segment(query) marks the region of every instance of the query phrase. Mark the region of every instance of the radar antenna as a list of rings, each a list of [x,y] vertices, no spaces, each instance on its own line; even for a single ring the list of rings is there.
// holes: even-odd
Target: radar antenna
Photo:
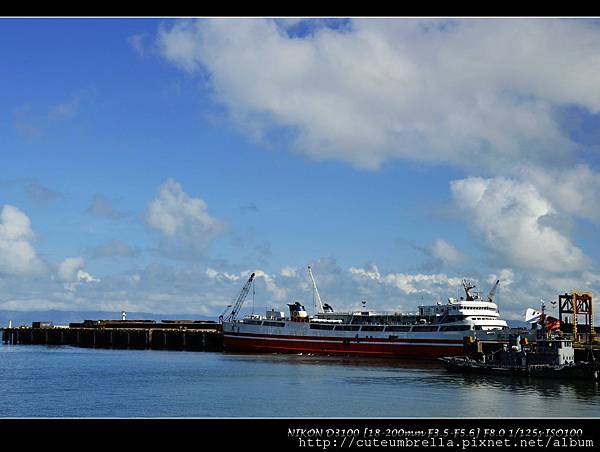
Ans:
[[[473,301],[479,298],[478,294],[473,294],[472,295],[471,290],[477,287],[476,284],[472,281],[465,279],[462,281],[465,292],[467,301]]]

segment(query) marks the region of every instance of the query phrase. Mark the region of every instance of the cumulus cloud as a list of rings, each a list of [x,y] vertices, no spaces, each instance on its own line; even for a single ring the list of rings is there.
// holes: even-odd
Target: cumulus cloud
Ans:
[[[56,274],[58,281],[62,282],[65,289],[70,292],[75,292],[78,287],[82,284],[89,283],[96,283],[100,282],[100,279],[96,278],[89,273],[83,270],[85,266],[85,260],[81,257],[70,257],[63,260],[58,266]]]
[[[503,268],[496,273],[490,274],[487,279],[488,284],[494,284],[499,279],[502,287],[508,287],[513,283],[515,278],[513,270],[509,268]]]
[[[149,225],[160,233],[163,238],[163,250],[172,256],[189,257],[204,250],[212,241],[226,229],[225,223],[211,216],[208,212],[208,205],[201,198],[193,198],[183,191],[182,186],[176,181],[169,179],[159,188],[158,196],[147,206],[146,220]]]
[[[257,269],[253,271],[243,271],[238,274],[231,274],[227,272],[221,272],[209,267],[206,271],[206,274],[210,279],[225,280],[232,282],[240,281],[240,289],[242,286],[242,280],[245,282],[249,277],[251,273],[255,272],[255,283],[262,280],[265,289],[271,296],[274,301],[283,301],[287,298],[288,294],[286,289],[278,285],[276,275],[272,275],[260,269]]]
[[[440,293],[442,288],[447,294],[450,288],[459,286],[462,280],[459,278],[451,278],[444,274],[416,274],[392,273],[385,276],[383,280],[386,284],[390,284],[400,289],[407,294],[411,294],[421,292],[432,294]]]
[[[380,280],[381,276],[378,268],[375,264],[371,264],[370,269],[351,267],[349,268],[349,272],[353,275],[355,275],[359,277],[366,278],[374,280]]]
[[[223,278],[230,281],[237,281],[241,279],[245,274],[248,278],[251,272],[249,272],[243,273],[239,275],[231,274],[227,272],[220,272],[216,270],[209,267],[208,267],[206,271],[206,275],[210,278],[212,279],[219,278]]]
[[[31,228],[31,223],[29,218],[26,214],[16,207],[7,204],[2,207],[0,215],[0,273],[9,275],[30,276],[40,275],[46,272],[46,266],[43,261],[39,258],[32,242],[35,236]]]
[[[452,294],[454,287],[460,285],[462,280],[459,278],[451,278],[442,273],[434,274],[427,274],[393,273],[381,274],[377,265],[371,263],[370,268],[360,268],[350,267],[348,271],[355,278],[359,280],[371,280],[400,289],[405,294],[413,294],[420,293],[440,295],[444,290]]]
[[[561,112],[574,108],[582,115],[592,116],[600,113],[600,92],[596,89],[600,60],[600,28],[591,20],[520,19],[510,20],[385,20],[357,19],[336,27],[321,21],[233,20],[179,20],[159,28],[156,43],[163,57],[184,72],[198,76],[217,104],[225,108],[230,120],[253,139],[265,139],[274,131],[289,137],[291,149],[317,160],[330,159],[373,170],[394,159],[453,165],[484,174],[486,178],[468,178],[451,184],[451,191],[472,231],[481,237],[500,265],[528,272],[582,272],[591,261],[571,239],[565,229],[577,218],[599,223],[600,173],[589,164],[580,163],[580,145]],[[447,240],[440,239],[422,251],[451,268],[466,262],[466,257]],[[385,279],[376,267],[354,268],[353,276],[370,285]],[[412,291],[410,278],[399,277],[397,282]]]
[[[286,22],[259,19],[178,21],[159,30],[157,44],[164,58],[188,73],[201,73],[207,77],[217,102],[226,107],[233,121],[253,136],[260,137],[273,127],[292,131],[292,149],[317,159],[334,159],[348,162],[358,167],[374,169],[390,159],[403,158],[433,162],[445,161],[463,166],[482,165],[498,168],[529,161],[545,166],[566,162],[572,157],[573,147],[570,139],[561,128],[555,114],[555,107],[576,105],[591,113],[600,111],[600,93],[596,88],[597,74],[600,69],[600,30],[591,21],[538,19],[441,21],[429,20],[353,20],[349,26],[340,28],[318,27],[305,35],[289,33]]]
[[[296,277],[297,275],[298,269],[294,267],[288,266],[284,266],[280,271],[281,276],[286,277]]]
[[[477,176],[451,182],[451,188],[454,199],[475,231],[483,236],[488,247],[515,267],[552,272],[565,272],[582,270],[590,263],[580,248],[576,246],[563,234],[543,221],[547,217],[557,213],[550,202],[530,183],[516,181],[500,177],[485,179]]]
[[[202,318],[216,316],[235,300],[252,270],[237,270],[208,267],[200,265],[173,266],[155,263],[128,272],[97,278],[84,270],[85,262],[80,257],[71,257],[62,262],[64,280],[45,278],[34,284],[29,280],[19,278],[8,283],[0,278],[0,288],[4,295],[0,303],[0,309],[26,309],[101,310],[118,312],[122,310],[170,314],[189,314]],[[336,311],[361,309],[361,300],[368,300],[368,308],[383,311],[415,311],[418,305],[431,303],[462,295],[461,281],[464,276],[477,281],[484,296],[498,278],[501,282],[496,299],[505,318],[521,320],[524,307],[538,303],[540,298],[550,301],[565,291],[576,290],[598,291],[600,286],[600,274],[588,271],[578,274],[548,276],[517,271],[507,267],[479,274],[399,272],[385,269],[374,263],[360,267],[341,268],[333,258],[325,258],[311,263],[322,299],[333,306]],[[300,301],[312,312],[312,288],[306,272],[299,269],[293,274],[284,271],[285,266],[280,269],[256,269],[255,296],[249,295],[242,314],[250,313],[253,297],[255,310],[262,311],[263,307],[285,310],[287,302]]]
[[[597,207],[600,201],[600,173],[594,170],[585,164],[579,164],[573,167],[554,170],[543,170],[539,168],[527,167],[518,171],[522,179],[530,181],[562,212],[597,223],[600,223],[600,211]]]
[[[85,266],[85,260],[80,257],[70,257],[63,260],[59,265],[57,271],[57,276],[60,281],[68,282],[72,282],[77,280],[77,275],[79,270]]]

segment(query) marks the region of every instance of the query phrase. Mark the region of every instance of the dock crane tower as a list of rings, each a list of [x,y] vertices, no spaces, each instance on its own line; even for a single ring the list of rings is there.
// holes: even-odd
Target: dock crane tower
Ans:
[[[240,310],[245,300],[250,288],[255,276],[255,273],[252,273],[247,281],[244,285],[230,313],[226,319],[227,322],[233,321]]]

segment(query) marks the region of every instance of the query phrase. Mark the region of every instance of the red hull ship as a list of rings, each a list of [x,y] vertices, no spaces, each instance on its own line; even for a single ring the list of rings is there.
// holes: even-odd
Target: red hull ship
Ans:
[[[413,313],[397,312],[380,313],[368,310],[349,312],[336,312],[328,305],[322,303],[310,266],[309,273],[313,286],[316,314],[310,317],[301,303],[297,302],[288,304],[290,314],[287,318],[283,312],[269,310],[265,316],[251,315],[239,320],[234,317],[240,309],[254,278],[254,273],[246,283],[227,320],[223,322],[224,348],[228,351],[310,354],[421,358],[433,358],[462,355],[465,337],[490,336],[497,335],[508,329],[506,322],[500,319],[498,309],[493,300],[498,281],[485,299],[472,291],[475,287],[474,283],[464,280],[465,297],[458,300],[450,298],[446,304],[439,303],[429,306],[419,306],[418,311]]]

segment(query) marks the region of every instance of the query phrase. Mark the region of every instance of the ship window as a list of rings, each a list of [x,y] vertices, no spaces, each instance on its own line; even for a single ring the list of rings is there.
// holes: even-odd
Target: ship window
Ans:
[[[469,330],[471,329],[470,325],[457,325],[453,326],[444,326],[440,327],[440,331],[464,331]]]
[[[334,326],[335,325],[317,324],[310,324],[310,329],[329,330],[333,330]]]
[[[410,331],[411,326],[389,326],[385,328],[387,332],[406,332]]]
[[[423,332],[438,331],[438,327],[436,326],[414,326],[412,331],[415,332]]]
[[[360,329],[360,325],[342,325],[340,326],[336,326],[335,329],[337,331],[357,331]]]
[[[364,327],[363,325],[361,331],[383,331],[384,327],[383,326],[379,326],[365,325]]]
[[[264,323],[263,321],[263,326],[268,326],[283,327],[285,324],[283,322],[279,322],[265,321]]]
[[[243,323],[253,325],[261,325],[262,323],[262,321],[252,320],[243,320]]]

